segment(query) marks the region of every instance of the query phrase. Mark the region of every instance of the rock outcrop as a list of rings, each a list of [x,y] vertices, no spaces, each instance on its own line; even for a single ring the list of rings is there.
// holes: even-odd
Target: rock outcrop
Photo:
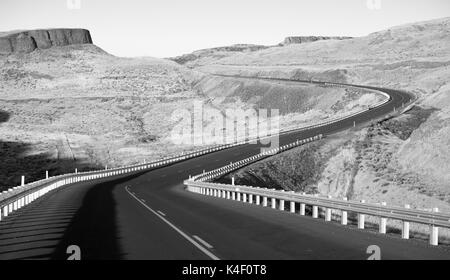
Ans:
[[[290,37],[286,37],[285,39],[280,45],[300,44],[318,41],[323,40],[339,40],[354,39],[351,37],[347,37],[329,36],[294,36]]]
[[[28,53],[33,51],[36,49],[46,49],[55,46],[63,46],[75,44],[92,44],[91,36],[89,31],[84,29],[51,29],[47,30],[37,30],[23,31],[2,36],[0,36],[0,54],[23,53]]]
[[[263,49],[270,48],[268,46],[249,44],[235,44],[235,45],[220,47],[210,48],[206,49],[198,50],[192,53],[170,58],[169,59],[174,61],[180,64],[184,64],[198,60],[203,58],[210,57],[218,58],[227,56],[227,54],[242,52],[251,52],[258,51]]]

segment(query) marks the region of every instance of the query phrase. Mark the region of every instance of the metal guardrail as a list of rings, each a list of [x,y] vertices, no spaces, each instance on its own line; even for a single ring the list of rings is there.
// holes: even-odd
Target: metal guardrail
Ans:
[[[262,159],[271,155],[323,138],[320,134],[319,136],[297,141],[270,152],[257,155],[223,167],[193,177],[183,182],[189,191],[201,194],[251,203],[261,205],[261,197],[263,200],[262,206],[268,207],[268,199],[270,199],[272,208],[285,211],[285,201],[290,202],[290,212],[295,214],[296,204],[300,204],[300,214],[305,216],[305,209],[306,205],[312,206],[312,214],[313,218],[318,218],[319,207],[325,209],[325,221],[331,221],[332,217],[332,210],[336,210],[341,212],[341,223],[346,226],[348,222],[348,212],[356,213],[358,218],[358,228],[364,229],[365,225],[365,215],[379,217],[380,221],[379,226],[379,232],[385,234],[386,230],[387,218],[402,221],[402,239],[409,239],[410,231],[410,222],[420,224],[429,225],[430,241],[430,245],[438,245],[438,232],[439,227],[450,228],[450,214],[446,213],[439,213],[437,208],[434,208],[432,212],[423,210],[414,209],[391,206],[361,202],[349,201],[345,198],[340,199],[319,197],[315,195],[308,195],[304,193],[289,192],[256,187],[234,185],[234,177],[231,185],[214,183],[208,181],[231,172],[251,163]],[[255,196],[255,202],[252,201]]]
[[[22,186],[12,188],[0,194],[0,221],[14,212],[29,204],[53,190],[79,182],[89,181],[139,172],[152,169],[157,168],[206,154],[244,144],[252,141],[255,139],[245,139],[235,143],[220,145],[192,152],[151,162],[110,169],[85,172],[78,172],[53,177],[27,184],[22,179]],[[192,190],[192,187],[203,189],[217,188],[217,186],[213,186],[208,183],[201,182],[230,172],[247,164],[306,143],[323,138],[321,135],[312,138],[300,140],[273,150],[269,151],[224,167],[194,177],[187,181],[188,189]],[[391,97],[371,107],[352,114],[310,126],[283,131],[282,133],[288,133],[294,131],[301,131],[337,122],[342,120],[365,112],[372,108],[384,105]],[[191,185],[194,184],[208,184],[207,186]],[[249,193],[249,195],[257,195]]]
[[[188,153],[151,162],[109,169],[85,172],[77,172],[69,174],[60,175],[12,188],[0,194],[0,221],[14,212],[34,201],[49,192],[55,189],[72,184],[85,181],[89,181],[139,172],[162,167],[167,165],[221,150],[244,144],[244,142],[220,145]]]
[[[332,210],[341,212],[341,223],[346,226],[348,222],[348,212],[352,212],[357,214],[358,224],[358,228],[364,229],[365,225],[365,215],[379,217],[379,233],[386,234],[387,219],[398,220],[402,222],[402,239],[409,239],[410,233],[410,222],[420,224],[429,225],[429,244],[436,246],[439,244],[439,227],[450,228],[450,214],[446,213],[439,213],[437,208],[433,208],[432,211],[428,211],[417,209],[412,209],[406,204],[405,208],[393,206],[388,206],[384,203],[380,204],[372,204],[363,202],[349,201],[345,198],[340,199],[319,197],[315,195],[308,195],[304,193],[287,192],[248,186],[240,186],[234,185],[234,177],[231,185],[207,182],[250,164],[272,155],[310,142],[322,139],[322,134],[314,137],[297,141],[281,147],[240,161],[205,173],[194,176],[184,182],[189,191],[201,194],[251,203],[261,206],[261,199],[263,200],[262,206],[267,207],[269,204],[269,199],[272,208],[285,211],[285,201],[290,203],[290,212],[295,213],[296,209],[296,204],[300,204],[300,215],[306,215],[305,209],[307,204],[312,207],[312,214],[313,218],[318,218],[319,214],[319,207],[324,209],[325,217],[325,221],[332,221]],[[333,120],[316,125],[309,126],[301,129],[308,129],[333,123],[342,120],[342,118],[338,118]],[[417,100],[413,99],[410,104],[397,113],[406,112],[406,108],[410,108]],[[370,109],[384,105],[388,100],[384,100]],[[352,115],[357,115],[363,112],[359,112]]]
[[[46,179],[41,180],[25,184],[25,180],[22,176],[22,185],[20,186],[14,187],[0,193],[0,220],[15,210],[7,211],[2,211],[5,207],[5,205],[14,204],[14,200],[19,200],[23,197],[27,197],[31,194],[47,187],[57,185],[58,187],[69,184],[72,180],[77,180],[83,176],[88,176],[88,178],[103,178],[109,176],[116,176],[117,174],[121,174],[149,169],[161,166],[163,164],[173,163],[178,161],[187,159],[208,153],[244,144],[253,141],[259,137],[255,136],[250,139],[239,139],[234,143],[219,145],[205,149],[201,149],[196,151],[167,158],[148,163],[144,163],[106,170],[101,170],[85,172],[78,172],[56,176],[49,178],[48,174]],[[369,110],[369,108],[367,108],[352,114],[332,119],[321,123],[298,128],[281,130],[281,134],[289,133],[295,131],[301,131],[337,122],[342,120],[365,112]],[[377,91],[379,94],[389,97],[374,106],[373,107],[383,106],[391,98],[383,92]],[[17,203],[22,206],[12,207],[11,209],[18,209],[24,205],[29,204],[24,202]],[[338,84],[328,83],[332,86],[338,86]],[[129,172],[122,172],[125,170]],[[352,87],[350,84],[348,87]]]

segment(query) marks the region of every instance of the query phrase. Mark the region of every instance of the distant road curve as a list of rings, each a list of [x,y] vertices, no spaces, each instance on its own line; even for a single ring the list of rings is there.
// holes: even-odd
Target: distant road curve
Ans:
[[[431,247],[425,242],[401,239],[392,235],[385,235],[344,227],[336,223],[329,223],[296,214],[291,214],[229,200],[199,195],[184,190],[183,181],[190,175],[198,174],[204,170],[211,170],[258,153],[259,145],[242,145],[139,174],[66,187],[52,193],[22,209],[0,223],[0,259],[67,259],[66,248],[71,245],[80,246],[82,259],[299,259],[368,259],[367,248],[371,245],[380,246],[382,259],[450,259],[450,252],[442,247]],[[360,86],[385,92],[391,96],[391,100],[382,106],[330,125],[280,135],[280,145],[319,134],[328,135],[352,127],[354,122],[359,124],[383,117],[402,104],[408,103],[412,96],[404,92],[395,90]]]

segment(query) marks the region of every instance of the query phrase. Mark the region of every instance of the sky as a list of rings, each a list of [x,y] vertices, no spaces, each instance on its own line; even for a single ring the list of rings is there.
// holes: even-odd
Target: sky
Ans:
[[[335,36],[363,36],[398,25],[450,16],[450,0],[219,0],[0,0],[0,31],[51,28],[84,28],[90,30],[94,43],[114,55],[132,57],[137,56],[170,57],[192,52],[199,49],[242,43],[273,45],[280,43],[286,36],[307,36],[312,35]]]

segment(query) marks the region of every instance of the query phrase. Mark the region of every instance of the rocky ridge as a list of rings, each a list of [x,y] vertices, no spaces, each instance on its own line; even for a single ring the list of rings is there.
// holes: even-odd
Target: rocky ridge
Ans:
[[[329,36],[293,36],[289,37],[286,37],[282,43],[279,44],[284,46],[292,44],[302,44],[307,43],[324,40],[342,40],[353,39],[353,37],[330,36]]]
[[[39,30],[21,31],[4,35],[0,35],[0,54],[7,55],[14,53],[29,53],[37,49],[47,49],[56,46],[64,46],[76,44],[92,44],[92,39],[89,31],[84,29],[51,29],[45,30]]]

